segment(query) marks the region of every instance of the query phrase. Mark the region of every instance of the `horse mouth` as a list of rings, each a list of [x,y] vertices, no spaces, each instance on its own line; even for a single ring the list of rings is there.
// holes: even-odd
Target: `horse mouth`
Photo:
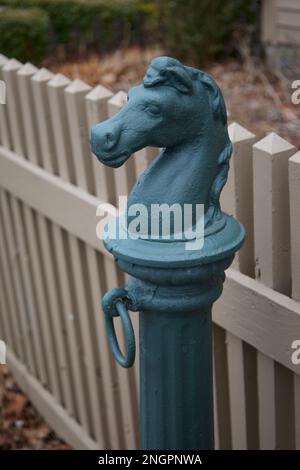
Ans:
[[[130,154],[128,151],[124,151],[119,154],[107,157],[103,157],[101,158],[101,162],[106,165],[114,168],[118,168],[119,167],[129,158]]]

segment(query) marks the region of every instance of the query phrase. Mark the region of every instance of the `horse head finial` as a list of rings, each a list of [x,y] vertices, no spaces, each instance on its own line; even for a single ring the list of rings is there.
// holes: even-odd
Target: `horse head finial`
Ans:
[[[221,191],[227,179],[230,158],[232,149],[227,130],[227,115],[223,96],[220,89],[212,77],[203,71],[184,65],[176,59],[164,56],[154,59],[149,65],[142,84],[132,88],[128,94],[128,102],[121,111],[108,120],[97,125],[92,130],[92,147],[99,160],[106,165],[116,168],[124,164],[129,157],[141,149],[148,146],[162,148],[162,152],[144,175],[141,184],[137,184],[129,198],[129,203],[139,202],[139,198],[148,203],[178,203],[182,206],[186,203],[201,204],[205,205],[206,222],[209,226],[217,219],[223,218],[219,202]]]

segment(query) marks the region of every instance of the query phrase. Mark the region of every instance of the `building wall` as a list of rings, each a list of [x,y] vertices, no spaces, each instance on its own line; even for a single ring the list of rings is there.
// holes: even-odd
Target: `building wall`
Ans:
[[[271,66],[278,68],[288,77],[293,78],[300,75],[300,0],[263,0],[262,5],[262,39],[265,47],[268,60]]]

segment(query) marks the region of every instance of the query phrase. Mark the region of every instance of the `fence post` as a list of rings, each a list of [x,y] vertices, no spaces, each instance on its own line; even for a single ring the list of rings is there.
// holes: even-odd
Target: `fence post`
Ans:
[[[109,224],[104,241],[106,247],[113,255],[120,268],[130,275],[126,289],[113,289],[104,296],[102,303],[105,315],[108,338],[116,360],[124,367],[131,367],[135,356],[135,338],[128,310],[139,311],[140,337],[141,449],[213,449],[212,325],[210,308],[222,291],[225,270],[232,262],[234,254],[243,243],[245,233],[241,224],[220,210],[219,197],[226,180],[232,148],[227,132],[226,111],[221,92],[213,80],[206,74],[183,65],[175,59],[162,57],[154,60],[149,67],[143,84],[130,92],[128,104],[116,115],[92,128],[91,142],[93,151],[102,163],[117,168],[127,160],[130,155],[149,145],[165,148],[142,176],[130,194],[126,212],[117,219],[117,229],[114,221]],[[125,356],[120,350],[113,323],[114,316],[121,316],[127,346]],[[167,214],[154,215],[154,207],[162,204],[173,212],[173,224],[169,213],[169,237],[164,231]],[[186,214],[187,206],[193,215],[186,232]],[[194,231],[191,238],[191,230],[202,226],[203,232]],[[199,205],[204,210],[198,213]]]

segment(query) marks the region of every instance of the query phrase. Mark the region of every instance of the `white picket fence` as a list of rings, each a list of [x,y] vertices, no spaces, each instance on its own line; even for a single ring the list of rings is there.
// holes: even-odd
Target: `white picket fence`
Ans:
[[[8,344],[8,365],[16,380],[55,431],[75,448],[91,449],[96,448],[121,449],[138,447],[138,360],[132,370],[124,370],[115,363],[106,341],[100,298],[110,288],[125,285],[126,280],[96,236],[96,208],[100,200],[116,204],[117,196],[127,194],[137,177],[155,156],[153,148],[142,151],[116,171],[97,163],[90,153],[89,132],[91,125],[113,114],[122,107],[127,95],[121,92],[115,95],[100,85],[93,89],[81,81],[71,81],[63,76],[0,56],[0,77],[7,85],[7,105],[0,105],[0,336]],[[223,208],[236,216],[247,228],[247,242],[228,271],[223,295],[213,309],[214,328],[215,430],[217,448],[250,449],[300,448],[300,366],[292,363],[292,342],[300,337],[300,234],[298,229],[300,217],[300,152],[274,133],[258,142],[255,136],[234,122],[229,128],[234,148],[229,180],[223,195]],[[133,313],[132,317],[137,336],[138,314]],[[118,334],[123,334],[118,321]]]

